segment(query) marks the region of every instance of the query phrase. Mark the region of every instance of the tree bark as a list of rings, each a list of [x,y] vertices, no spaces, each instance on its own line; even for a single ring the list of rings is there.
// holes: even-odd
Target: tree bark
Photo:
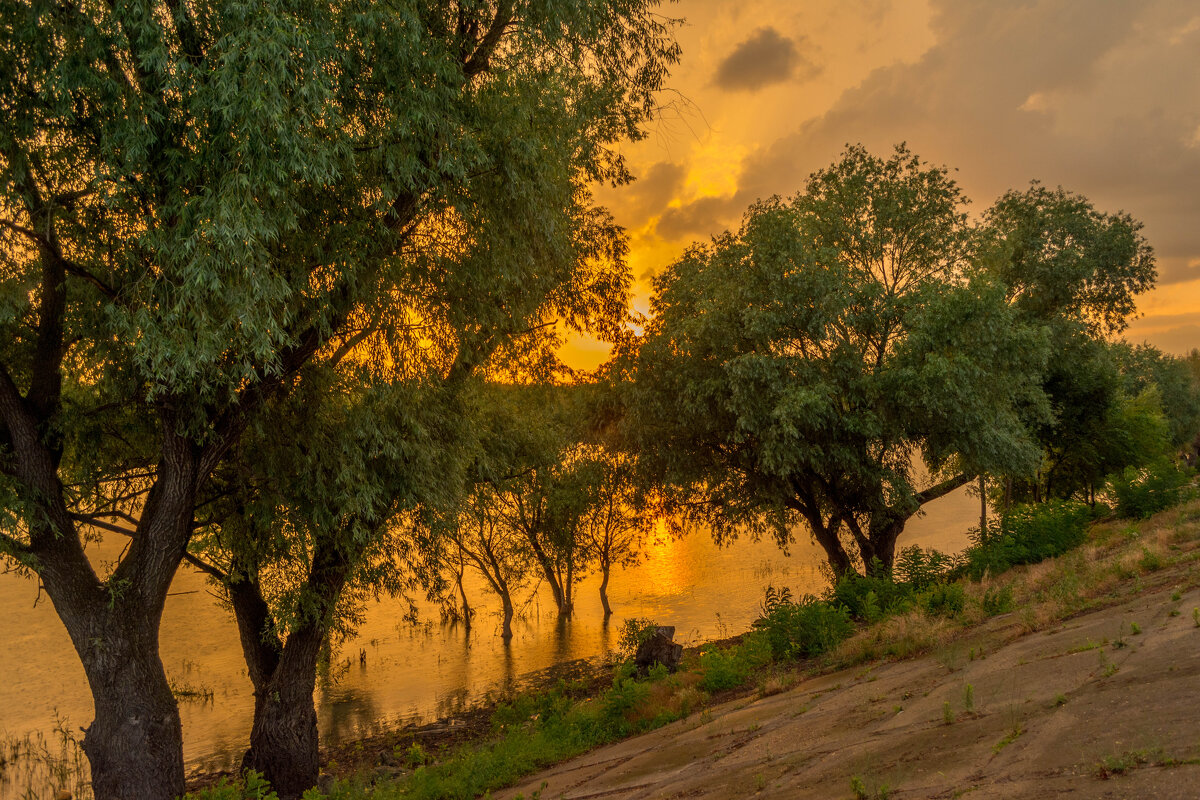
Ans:
[[[607,590],[610,574],[610,566],[606,561],[602,566],[602,581],[599,588],[599,592],[604,614],[606,619],[612,615],[612,611],[607,594]]]
[[[255,706],[249,748],[243,758],[242,769],[260,772],[282,800],[295,800],[316,783],[319,773],[319,741],[314,700],[317,665],[335,609],[350,570],[350,555],[326,541],[317,544],[307,582],[314,595],[309,615],[281,642],[274,629],[274,622],[254,569],[248,569],[227,583],[248,670],[254,688]]]
[[[124,800],[128,798],[172,800],[185,792],[181,724],[177,705],[157,651],[157,625],[138,625],[144,618],[115,608],[100,625],[87,625],[96,635],[79,651],[94,700],[95,718],[86,729],[83,744],[91,769],[93,794],[96,800]]]
[[[314,697],[317,662],[323,637],[313,628],[298,636],[290,636],[279,663],[268,680],[255,686],[255,708],[249,748],[243,759],[243,770],[252,769],[262,774],[282,800],[295,800],[316,783],[319,773],[319,742]]]

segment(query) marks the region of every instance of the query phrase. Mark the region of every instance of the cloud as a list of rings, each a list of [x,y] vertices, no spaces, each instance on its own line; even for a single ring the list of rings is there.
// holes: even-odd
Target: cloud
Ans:
[[[718,87],[728,91],[756,91],[767,86],[783,82],[795,77],[806,81],[820,72],[819,67],[800,53],[797,43],[771,27],[762,27],[753,32],[750,37],[741,43],[719,64],[713,81]]]
[[[1194,25],[1194,5],[1187,0],[1109,3],[1100,14],[1091,0],[1029,0],[1018,5],[988,0],[935,0],[934,29],[938,42],[918,60],[879,69],[844,94],[822,115],[752,153],[743,163],[736,194],[726,202],[734,218],[753,200],[774,194],[793,195],[811,172],[835,160],[847,142],[860,142],[881,155],[903,140],[921,157],[959,169],[956,175],[979,212],[1009,188],[1022,188],[1035,178],[1085,195],[1102,211],[1124,210],[1145,223],[1144,234],[1159,255],[1160,284],[1196,279],[1200,262],[1200,198],[1194,177],[1200,174],[1200,148],[1194,146],[1200,103],[1200,26]],[[667,230],[699,229],[714,222],[715,204],[677,209]]]
[[[673,241],[687,238],[702,239],[719,233],[729,227],[731,220],[739,217],[745,208],[740,202],[739,195],[723,197],[703,197],[677,207],[668,208],[657,222],[654,231],[657,236]]]

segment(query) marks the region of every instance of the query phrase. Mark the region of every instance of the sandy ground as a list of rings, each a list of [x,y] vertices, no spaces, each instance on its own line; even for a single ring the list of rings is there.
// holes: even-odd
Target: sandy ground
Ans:
[[[605,747],[535,775],[495,798],[570,798],[890,798],[1200,798],[1200,760],[1200,731],[1200,632],[1191,610],[1200,605],[1200,590],[1192,589],[1172,601],[1173,586],[1159,584],[1130,602],[1077,616],[1043,631],[1022,635],[1015,614],[997,618],[933,653],[909,660],[869,665],[803,680],[784,693],[731,701],[645,735]],[[1106,759],[1130,768],[1116,775],[1098,767]]]

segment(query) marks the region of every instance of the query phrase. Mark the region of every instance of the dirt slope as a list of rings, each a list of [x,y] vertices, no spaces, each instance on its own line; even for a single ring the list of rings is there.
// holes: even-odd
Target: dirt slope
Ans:
[[[847,798],[851,797],[908,798],[1200,798],[1200,631],[1191,611],[1200,604],[1200,590],[1192,588],[1173,601],[1172,575],[1161,575],[1157,587],[1126,603],[1081,615],[1042,631],[1020,635],[1017,615],[999,618],[931,654],[914,659],[860,667],[801,681],[789,691],[761,698],[730,702],[643,736],[600,749],[536,775],[496,798],[559,798]]]

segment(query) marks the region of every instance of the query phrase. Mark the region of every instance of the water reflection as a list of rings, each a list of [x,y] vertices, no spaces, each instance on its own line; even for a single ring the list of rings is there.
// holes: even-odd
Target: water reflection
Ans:
[[[623,619],[641,617],[676,626],[677,640],[690,643],[740,632],[754,619],[765,585],[788,586],[796,594],[821,591],[823,554],[802,534],[786,556],[773,543],[738,541],[728,548],[717,548],[703,531],[681,538],[658,536],[639,567],[614,572],[608,590],[615,614],[606,620],[599,602],[598,577],[585,580],[576,589],[576,616],[570,621],[558,620],[549,595],[533,598],[514,622],[514,640],[505,643],[498,635],[499,606],[476,584],[466,587],[479,614],[471,628],[430,623],[414,627],[401,621],[408,605],[384,599],[370,606],[360,631],[332,658],[333,664],[317,695],[321,735],[331,742],[345,741],[382,726],[444,716],[484,699],[561,676],[561,663],[601,657],[613,647]],[[161,635],[161,653],[171,679],[212,691],[213,702],[181,704],[187,763],[211,769],[238,764],[247,741],[254,704],[234,623],[208,591],[202,576],[186,567],[180,570],[165,610]],[[0,575],[0,624],[6,646],[0,653],[0,733],[53,732],[56,712],[75,732],[92,718],[92,707],[83,672],[62,626],[47,601],[34,606],[37,583],[12,575]],[[962,491],[929,505],[927,515],[912,521],[900,545],[919,543],[952,552],[966,545],[965,531],[978,517],[977,501]],[[439,620],[438,610],[431,606],[420,609],[426,620]],[[17,797],[8,787],[0,786],[0,798]]]

